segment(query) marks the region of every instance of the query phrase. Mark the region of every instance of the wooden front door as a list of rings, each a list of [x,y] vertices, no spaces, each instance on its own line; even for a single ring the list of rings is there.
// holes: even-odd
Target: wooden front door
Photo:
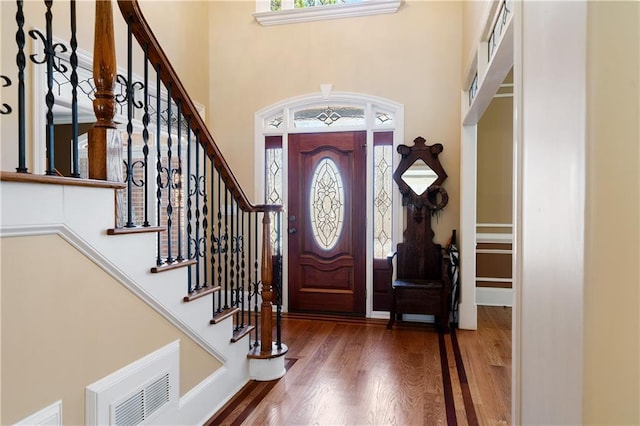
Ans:
[[[338,133],[289,134],[289,172],[288,239],[289,257],[288,261],[289,307],[290,311],[308,311],[365,315],[366,187],[366,132],[342,132]]]

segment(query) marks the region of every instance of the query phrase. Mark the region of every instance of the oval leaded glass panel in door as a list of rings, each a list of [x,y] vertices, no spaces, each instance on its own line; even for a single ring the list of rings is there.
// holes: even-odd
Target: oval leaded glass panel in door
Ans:
[[[328,250],[333,249],[339,240],[342,231],[344,219],[344,189],[342,179],[336,163],[331,159],[325,156],[318,164],[314,170],[309,197],[310,215],[312,231],[315,241],[321,249]]]

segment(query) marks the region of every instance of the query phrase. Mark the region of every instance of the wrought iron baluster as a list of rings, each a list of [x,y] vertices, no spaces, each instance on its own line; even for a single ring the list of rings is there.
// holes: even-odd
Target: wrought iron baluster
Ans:
[[[217,255],[218,265],[217,269],[218,275],[217,285],[222,288],[222,256],[223,246],[222,223],[222,204],[221,200],[222,188],[222,180],[220,172],[218,172],[217,211],[217,236],[218,240],[217,247]],[[218,312],[222,311],[222,295],[219,295]],[[224,309],[227,309],[226,303]],[[226,186],[225,189],[226,192]]]
[[[207,244],[208,218],[208,207],[207,184],[207,173],[206,160],[208,157],[205,149],[203,146],[203,180],[201,188],[203,200],[203,204],[202,211],[203,218],[202,222],[203,232],[202,243],[203,247],[202,254],[203,264],[204,286],[205,288],[209,286],[208,281],[208,273],[207,260],[206,258],[208,245]]]
[[[252,323],[251,318],[251,305],[253,289],[252,282],[252,269],[250,266],[248,269],[247,290],[247,302],[249,309],[247,316],[247,325],[251,326]],[[253,239],[252,238],[252,217],[255,213],[250,212],[248,215],[247,234],[248,239],[247,244],[247,248],[249,257],[251,256]],[[244,255],[243,257],[243,267],[244,265]]]
[[[56,175],[54,153],[54,134],[53,111],[53,106],[55,102],[53,91],[53,75],[54,69],[55,47],[53,42],[52,25],[53,16],[51,9],[53,0],[45,0],[45,5],[47,9],[45,16],[46,35],[45,48],[45,56],[47,71],[47,93],[45,97],[45,102],[47,106],[46,121],[46,153],[47,159],[45,175]],[[34,39],[36,38],[33,31],[29,33]],[[63,51],[66,51],[63,45]]]
[[[200,151],[201,147],[199,137],[199,132],[196,130],[195,152],[196,150],[195,161],[195,177],[194,181],[195,195],[195,240],[196,274],[196,289],[201,290],[200,267],[200,263],[201,251],[200,247],[201,243],[200,234],[200,187],[201,183],[200,168]]]
[[[192,231],[192,227],[191,223],[192,219],[192,198],[193,194],[191,186],[192,174],[192,168],[191,163],[192,151],[190,119],[187,122],[187,254],[188,260],[192,260],[194,255],[192,249],[193,244]],[[191,294],[194,290],[192,280],[192,271],[193,265],[188,267],[188,293]]]
[[[150,225],[148,218],[149,215],[148,200],[149,181],[148,176],[149,133],[148,129],[149,121],[149,92],[148,88],[149,84],[148,73],[148,67],[149,63],[148,58],[148,44],[145,44],[143,48],[144,62],[144,99],[142,123],[143,123],[143,130],[142,134],[143,138],[143,153],[144,175],[144,218],[143,227],[149,227]]]
[[[46,64],[47,68],[47,93],[45,97],[45,102],[47,106],[46,144],[47,159],[45,169],[45,174],[51,176],[56,175],[55,162],[55,155],[53,113],[53,105],[55,102],[55,98],[53,94],[53,70],[55,69],[63,74],[67,68],[61,64],[55,65],[56,49],[60,48],[61,53],[67,51],[66,46],[60,43],[53,43],[53,14],[50,9],[53,4],[53,0],[45,0],[44,3],[47,9],[45,13],[45,27],[46,36],[37,30],[30,30],[29,35],[35,40],[40,40],[44,46],[44,58],[38,61],[36,53],[30,56],[31,60],[36,64]]]
[[[162,108],[161,101],[161,65],[157,63],[156,74],[156,138],[155,136],[157,153],[156,166],[156,192],[157,208],[156,212],[157,218],[157,226],[161,226],[162,194],[163,183],[162,178],[163,168],[162,164],[161,133],[162,130],[161,125],[162,121],[161,112]],[[161,233],[157,233],[157,255],[156,264],[160,266],[163,262],[162,257],[162,237]]]
[[[77,95],[78,79],[77,68],[78,64],[77,53],[77,42],[76,31],[77,27],[76,16],[76,0],[70,0],[70,14],[71,36],[70,40],[71,52],[70,59],[71,71],[71,75],[70,79],[72,88],[72,101],[71,105],[72,111],[72,164],[71,177],[80,178],[79,165],[78,140],[78,100]]]
[[[234,203],[235,199],[233,190],[231,190],[231,205],[230,209],[231,211],[231,215],[227,210],[227,216],[230,216],[230,234],[231,236],[230,245],[231,243],[230,250],[229,270],[228,279],[230,283],[231,295],[231,306],[234,307],[238,306],[237,295],[235,291],[236,290],[235,271],[235,254],[237,247],[237,236],[235,230],[235,226],[234,220],[235,216],[234,211]]]
[[[228,215],[228,199],[229,191],[225,181],[225,199],[224,208],[225,212],[224,219],[224,234],[225,238],[224,253],[224,279],[225,293],[225,304],[224,309],[229,309],[229,290],[230,292],[229,279],[228,267],[229,257],[229,238]]]
[[[17,0],[17,5],[16,20],[18,27],[16,34],[16,39],[18,50],[16,57],[16,61],[18,68],[18,144],[19,148],[18,159],[19,163],[16,169],[17,173],[27,173],[26,162],[26,140],[25,136],[26,132],[25,94],[25,80],[24,71],[26,64],[26,57],[24,52],[25,40],[24,25],[25,19],[23,9],[23,0]]]
[[[173,183],[172,160],[172,136],[171,132],[172,114],[172,85],[170,82],[167,87],[167,165],[166,169],[167,179],[167,183],[166,187],[167,191],[167,206],[166,210],[167,216],[167,254],[166,263],[173,263],[175,259],[172,254],[173,216],[172,189]]]
[[[126,91],[127,113],[127,151],[126,172],[127,194],[127,221],[125,225],[126,229],[135,227],[133,220],[133,170],[134,166],[133,161],[133,142],[132,138],[133,130],[133,90],[132,51],[132,36],[131,19],[127,19],[127,68]]]
[[[182,200],[183,202],[182,173],[182,152],[181,148],[182,144],[182,103],[179,99],[177,102],[177,115],[178,119],[177,126],[177,137],[178,145],[177,149],[178,161],[178,166],[177,171],[178,177],[177,182],[174,182],[174,187],[178,192],[178,216],[177,237],[178,235],[177,244],[177,249],[178,253],[177,260],[180,261],[184,260],[182,252],[183,251],[182,244],[183,213]]]
[[[242,328],[245,324],[245,292],[246,288],[245,273],[245,257],[244,244],[245,222],[245,217],[246,213],[243,209],[241,216],[240,229],[240,240],[239,253],[240,259],[239,263],[240,273],[240,282],[239,287],[240,291],[241,313],[240,324],[238,325]]]

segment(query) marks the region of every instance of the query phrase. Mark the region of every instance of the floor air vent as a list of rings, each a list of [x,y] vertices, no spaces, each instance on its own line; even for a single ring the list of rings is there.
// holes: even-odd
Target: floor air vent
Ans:
[[[88,425],[102,425],[135,426],[141,424],[169,424],[178,410],[179,390],[179,347],[178,342],[174,342],[110,375],[88,387],[86,391],[87,401],[86,419]]]
[[[150,384],[114,406],[113,418],[115,426],[134,426],[139,424],[149,417],[164,405],[170,402],[170,395],[169,374],[166,374]]]

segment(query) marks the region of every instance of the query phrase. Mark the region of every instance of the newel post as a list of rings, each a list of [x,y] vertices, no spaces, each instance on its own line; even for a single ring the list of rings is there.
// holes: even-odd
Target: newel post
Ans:
[[[122,182],[122,141],[113,119],[115,115],[116,105],[114,90],[117,75],[117,71],[112,4],[111,0],[96,0],[95,5],[95,25],[93,63],[93,76],[96,88],[93,104],[96,121],[88,134],[88,140],[89,178],[94,179]]]
[[[266,211],[263,216],[262,249],[262,259],[261,272],[262,288],[261,295],[262,299],[261,308],[261,353],[271,353],[272,349],[272,303],[273,293],[272,289],[273,275],[272,257],[270,235],[271,235],[270,224],[270,214]]]

